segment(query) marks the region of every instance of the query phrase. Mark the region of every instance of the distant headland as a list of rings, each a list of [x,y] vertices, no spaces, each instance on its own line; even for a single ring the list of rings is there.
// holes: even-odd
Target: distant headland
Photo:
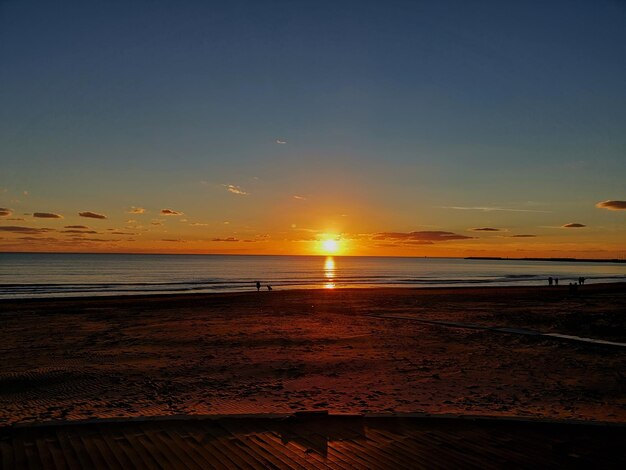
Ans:
[[[590,259],[568,258],[531,258],[533,257],[525,258],[515,258],[493,257],[466,257],[463,259],[472,260],[491,260],[522,261],[537,261],[560,262],[591,262],[595,263],[599,262],[612,263],[626,263],[626,259]]]

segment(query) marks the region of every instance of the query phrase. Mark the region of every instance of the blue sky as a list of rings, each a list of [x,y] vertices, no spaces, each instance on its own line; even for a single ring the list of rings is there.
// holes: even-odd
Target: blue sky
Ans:
[[[256,1],[252,2],[68,2],[0,1],[0,138],[2,205],[17,213],[32,213],[42,208],[69,217],[86,206],[108,214],[119,225],[131,204],[158,209],[173,206],[210,224],[232,220],[258,234],[275,234],[294,225],[312,225],[314,229],[358,233],[419,230],[427,225],[456,232],[487,223],[532,232],[582,219],[586,225],[609,228],[580,240],[612,240],[624,230],[624,212],[596,209],[597,201],[625,198],[626,142],[626,4],[617,1],[477,2]],[[449,207],[497,207],[536,212],[464,210]],[[253,197],[241,197],[225,190],[229,183],[241,187]],[[307,197],[307,210],[293,206],[292,195]],[[558,249],[559,238],[549,241]]]

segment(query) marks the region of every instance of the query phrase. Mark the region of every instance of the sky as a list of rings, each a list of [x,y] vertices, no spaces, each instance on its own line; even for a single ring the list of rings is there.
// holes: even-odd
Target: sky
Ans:
[[[292,254],[325,254],[391,256],[626,257],[626,3],[621,1],[303,1],[58,1],[0,0],[0,251]]]

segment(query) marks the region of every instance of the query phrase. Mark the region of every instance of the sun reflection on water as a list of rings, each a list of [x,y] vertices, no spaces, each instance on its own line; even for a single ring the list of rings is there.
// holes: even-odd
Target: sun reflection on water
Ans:
[[[336,270],[335,262],[332,256],[328,256],[325,260],[324,265],[324,274],[326,281],[323,288],[330,289],[334,289],[335,285],[334,278],[335,278]]]

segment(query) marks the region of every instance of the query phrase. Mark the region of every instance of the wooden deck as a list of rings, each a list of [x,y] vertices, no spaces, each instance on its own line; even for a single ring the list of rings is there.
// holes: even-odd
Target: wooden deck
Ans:
[[[501,468],[505,466],[551,468],[587,466],[595,468],[626,468],[626,425],[567,424],[493,419],[414,417],[379,417],[308,415],[283,417],[249,417],[188,418],[70,423],[0,428],[0,465],[2,469],[45,468],[71,469],[190,468],[305,468],[310,469],[333,468],[347,469],[392,468]]]

